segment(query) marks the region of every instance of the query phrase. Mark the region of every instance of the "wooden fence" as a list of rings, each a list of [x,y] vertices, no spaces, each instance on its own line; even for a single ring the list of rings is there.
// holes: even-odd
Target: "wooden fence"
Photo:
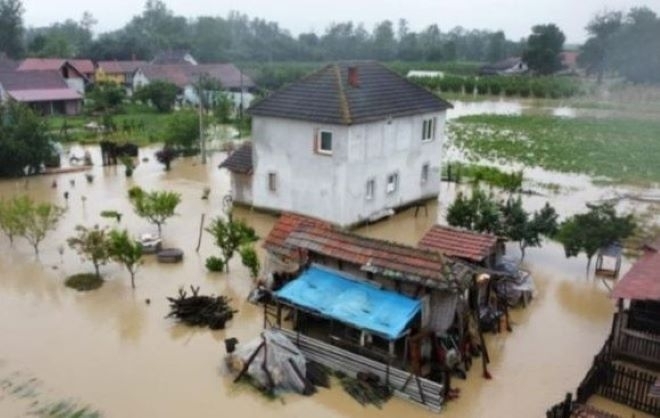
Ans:
[[[643,332],[638,330],[634,330],[628,327],[629,312],[625,312],[615,314],[614,323],[614,332],[612,338],[612,355],[616,358],[620,358],[634,362],[640,362],[655,368],[660,368],[660,335],[648,332]]]
[[[561,402],[548,409],[546,413],[546,418],[570,418],[574,407],[574,403],[572,399],[572,394],[568,392],[563,402]]]
[[[651,397],[648,395],[657,378],[653,374],[631,368],[622,364],[607,363],[601,366],[603,371],[604,379],[598,389],[598,394],[615,401],[629,406],[633,408],[653,415],[660,416],[660,399]]]

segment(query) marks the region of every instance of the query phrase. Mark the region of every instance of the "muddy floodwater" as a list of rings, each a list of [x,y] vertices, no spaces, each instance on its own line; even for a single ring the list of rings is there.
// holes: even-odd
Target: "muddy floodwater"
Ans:
[[[139,165],[131,179],[126,178],[121,167],[100,167],[98,150],[92,146],[94,183],[88,184],[82,172],[0,182],[1,197],[27,193],[34,198],[69,206],[61,225],[44,241],[39,262],[30,247],[20,238],[11,248],[5,236],[0,242],[0,383],[0,417],[22,417],[49,403],[65,400],[90,407],[108,417],[355,417],[415,417],[434,416],[429,411],[395,398],[381,409],[362,407],[337,386],[310,398],[290,394],[274,401],[265,399],[246,387],[233,385],[222,367],[225,337],[235,337],[244,342],[258,336],[263,324],[262,311],[245,301],[252,284],[237,258],[232,261],[229,274],[206,273],[203,260],[216,252],[208,235],[204,233],[199,253],[195,253],[201,214],[209,219],[222,213],[222,198],[229,190],[229,176],[217,168],[224,155],[215,153],[205,167],[192,158],[174,161],[172,172],[167,173],[153,160],[153,149],[141,150],[141,156],[152,159]],[[541,417],[549,406],[561,400],[567,391],[574,391],[608,334],[614,306],[603,281],[585,276],[585,258],[566,260],[560,246],[548,242],[542,249],[529,249],[525,264],[536,280],[537,294],[529,308],[513,311],[514,332],[487,336],[493,380],[483,380],[477,361],[466,380],[454,379],[461,392],[460,398],[447,404],[441,417]],[[114,224],[100,216],[101,210],[116,210],[124,214],[120,225],[135,234],[152,230],[146,222],[134,216],[128,204],[126,190],[131,186],[178,191],[184,197],[177,214],[164,228],[165,245],[182,248],[186,253],[182,264],[162,265],[149,255],[136,276],[137,289],[132,290],[127,272],[113,263],[101,268],[107,282],[98,291],[82,294],[63,286],[63,279],[73,273],[91,271],[91,264],[81,263],[77,255],[63,245],[77,225]],[[180,286],[200,286],[202,292],[229,295],[239,312],[225,331],[187,328],[164,318],[168,312],[167,296],[175,296]],[[440,201],[428,204],[428,215],[408,210],[377,224],[361,228],[358,233],[414,245],[426,230],[444,213],[456,190],[444,184]],[[529,208],[537,207],[549,199],[564,214],[581,210],[584,202],[612,192],[580,180],[562,193],[526,198]],[[248,221],[263,238],[275,221],[275,217],[237,207],[235,215]],[[13,386],[30,381],[31,391],[13,391]],[[206,185],[212,189],[209,201],[200,199]],[[68,204],[62,195],[69,191]],[[517,256],[515,246],[508,253]]]

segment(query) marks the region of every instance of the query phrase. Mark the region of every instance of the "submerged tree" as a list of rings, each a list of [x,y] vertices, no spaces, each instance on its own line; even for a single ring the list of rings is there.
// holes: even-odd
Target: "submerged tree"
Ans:
[[[517,199],[509,199],[501,208],[503,215],[503,235],[510,241],[518,242],[521,253],[521,260],[525,258],[526,248],[531,247],[540,247],[543,236],[552,237],[557,231],[557,220],[558,216],[554,208],[550,206],[547,202],[542,209],[531,214],[524,210],[522,200],[519,196]]]
[[[67,239],[68,246],[75,250],[80,255],[83,260],[89,260],[94,266],[96,277],[100,279],[100,266],[107,264],[110,258],[109,246],[107,232],[105,228],[100,228],[97,224],[92,228],[87,228],[79,224],[76,228],[77,235]]]
[[[45,238],[48,233],[56,228],[59,221],[65,212],[66,209],[50,203],[35,203],[28,198],[20,203],[24,211],[21,215],[22,229],[22,234],[34,249],[38,259],[39,255],[39,245]]]
[[[181,195],[175,192],[163,191],[156,191],[146,192],[138,188],[129,191],[129,198],[137,215],[147,220],[151,223],[157,226],[159,236],[161,235],[162,227],[169,218],[175,216],[175,209],[181,201]]]
[[[115,230],[111,230],[108,236],[108,251],[111,259],[125,266],[130,275],[132,288],[135,288],[135,275],[141,263],[142,251],[141,244],[131,238],[126,230],[121,231]]]
[[[602,204],[587,204],[588,212],[575,215],[565,220],[560,226],[556,238],[563,246],[567,257],[573,257],[584,251],[587,257],[587,273],[589,272],[591,261],[593,257],[600,248],[622,240],[632,235],[636,227],[636,223],[632,215],[618,216],[613,205],[608,203]]]
[[[241,247],[239,252],[241,257],[242,264],[249,270],[251,278],[255,279],[258,277],[260,269],[260,264],[257,253],[252,244],[248,244]]]
[[[527,46],[523,54],[523,58],[531,70],[541,74],[551,74],[561,69],[562,65],[560,56],[565,40],[565,36],[561,30],[554,24],[548,24],[544,25],[535,25],[532,29],[532,33],[527,40]]]
[[[228,272],[229,270],[229,262],[237,250],[243,246],[250,244],[258,240],[258,238],[253,228],[249,226],[244,222],[240,220],[234,220],[230,213],[227,219],[220,217],[216,217],[209,226],[205,230],[213,236],[215,243],[221,250],[223,264]]]
[[[24,229],[24,223],[21,218],[22,213],[24,213],[24,209],[26,206],[26,201],[27,197],[23,195],[23,197],[6,200],[0,200],[0,228],[8,237],[11,245],[13,245],[14,237],[23,235]]]
[[[448,209],[447,219],[448,225],[459,227],[478,232],[484,232],[496,234],[500,234],[502,227],[502,215],[498,203],[492,194],[487,194],[479,188],[473,188],[470,198],[466,197],[462,192],[458,194],[455,200]]]

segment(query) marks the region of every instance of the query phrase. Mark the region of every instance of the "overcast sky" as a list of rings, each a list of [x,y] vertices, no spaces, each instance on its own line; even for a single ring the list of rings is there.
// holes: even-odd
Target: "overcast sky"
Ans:
[[[566,34],[568,43],[578,43],[584,41],[586,35],[584,27],[594,13],[605,10],[627,10],[631,7],[645,5],[660,14],[660,0],[440,0],[190,0],[166,0],[165,2],[176,14],[191,17],[202,15],[225,16],[233,9],[251,16],[278,22],[282,28],[288,29],[294,34],[311,31],[321,34],[330,22],[349,21],[362,22],[370,31],[376,22],[389,19],[396,23],[400,17],[407,19],[412,30],[418,31],[433,23],[437,23],[443,32],[457,26],[473,29],[504,30],[508,38],[516,40],[528,35],[532,25],[542,23],[556,23]],[[141,12],[146,1],[138,0],[108,0],[104,1],[76,0],[24,0],[26,26],[43,26],[68,18],[79,19],[84,11],[90,11],[98,21],[95,31],[100,32],[120,28],[133,16]]]

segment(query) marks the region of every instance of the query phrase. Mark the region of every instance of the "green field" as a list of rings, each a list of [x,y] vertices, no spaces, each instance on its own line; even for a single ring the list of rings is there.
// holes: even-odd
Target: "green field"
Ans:
[[[459,148],[465,150],[470,159],[486,159],[501,163],[518,162],[530,167],[536,166],[555,171],[580,173],[605,177],[617,182],[639,184],[660,183],[660,120],[576,118],[575,119],[536,115],[509,116],[497,115],[464,116],[449,124],[449,140]]]

